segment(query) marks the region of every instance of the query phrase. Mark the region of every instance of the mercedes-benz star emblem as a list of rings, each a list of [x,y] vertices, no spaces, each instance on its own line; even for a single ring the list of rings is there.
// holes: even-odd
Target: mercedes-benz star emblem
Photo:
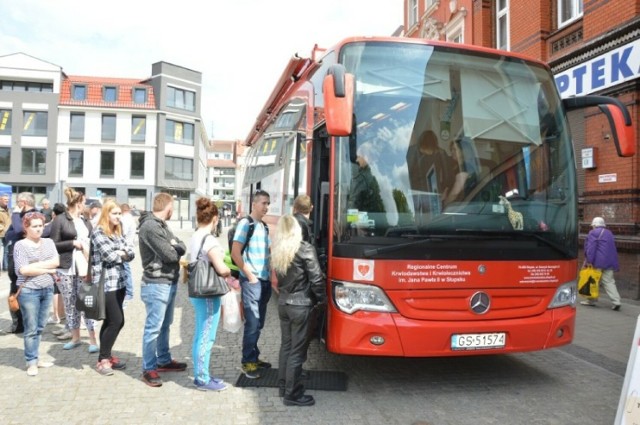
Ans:
[[[484,314],[489,311],[490,305],[491,303],[489,295],[484,292],[477,292],[470,298],[470,307],[473,312],[477,314]]]

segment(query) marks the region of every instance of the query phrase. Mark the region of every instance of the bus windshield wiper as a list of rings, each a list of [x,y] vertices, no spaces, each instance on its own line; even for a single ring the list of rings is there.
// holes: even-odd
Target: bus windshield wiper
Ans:
[[[431,242],[437,239],[442,239],[450,237],[446,235],[439,235],[435,236],[427,235],[412,235],[411,239],[417,239],[410,242],[403,243],[376,248],[365,250],[363,254],[365,258],[369,258],[380,254],[387,253],[403,249],[409,247],[420,245],[426,242]]]
[[[568,252],[564,246],[548,239],[544,237],[538,232],[524,231],[503,231],[471,229],[456,229],[456,233],[465,233],[474,234],[478,236],[487,236],[489,235],[500,238],[517,236],[524,237],[531,237],[554,249],[565,257],[569,256]]]

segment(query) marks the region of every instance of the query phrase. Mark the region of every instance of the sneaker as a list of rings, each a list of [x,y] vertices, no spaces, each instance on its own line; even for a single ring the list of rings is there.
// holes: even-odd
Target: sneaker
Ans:
[[[54,336],[59,336],[65,334],[67,332],[65,328],[59,328],[61,329],[56,329],[51,332]]]
[[[187,367],[187,363],[177,362],[176,360],[172,360],[170,363],[163,365],[158,365],[157,370],[159,372],[185,371]]]
[[[227,389],[227,385],[226,384],[217,382],[213,379],[206,384],[204,384],[196,380],[194,380],[194,384],[198,390],[203,391],[217,391],[217,392],[226,390]]]
[[[242,363],[242,371],[247,378],[252,379],[256,379],[260,378],[260,374],[259,369],[257,363],[253,362]]]
[[[38,366],[35,364],[31,364],[33,365],[28,366],[27,371],[27,375],[30,376],[37,376],[38,374]]]
[[[581,301],[580,304],[582,305],[594,307],[597,305],[594,302],[587,300],[583,301]]]
[[[72,335],[70,332],[66,331],[65,332],[61,334],[56,336],[58,340],[65,340],[72,339]]]
[[[112,369],[117,370],[122,370],[126,369],[126,363],[122,361],[117,357],[113,355],[110,359],[111,365],[112,365]]]
[[[144,371],[141,378],[143,382],[152,387],[158,387],[162,386],[162,380],[158,374],[156,370],[151,370],[149,371]]]
[[[47,320],[47,324],[58,324],[60,323],[60,319],[54,319],[54,318],[50,316]]]
[[[271,363],[258,359],[256,364],[258,368],[267,369],[272,367]]]
[[[107,359],[104,359],[98,362],[97,363],[96,368],[98,372],[102,375],[107,376],[113,375],[113,371],[111,362]]]
[[[53,362],[43,361],[38,361],[37,366],[39,368],[49,368],[53,366],[54,364]]]
[[[613,311],[619,311],[621,307],[621,306],[619,303],[618,305],[614,305],[611,307]]]
[[[315,401],[312,395],[303,395],[295,399],[284,397],[283,400],[283,404],[287,406],[311,406],[315,404]]]

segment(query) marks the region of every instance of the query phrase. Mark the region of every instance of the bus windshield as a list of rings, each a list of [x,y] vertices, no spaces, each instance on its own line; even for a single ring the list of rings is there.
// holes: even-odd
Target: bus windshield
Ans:
[[[464,248],[480,255],[488,239],[500,245],[500,239],[521,241],[523,259],[528,246],[536,247],[536,258],[575,258],[577,254],[576,193],[575,168],[570,135],[551,72],[542,65],[521,59],[445,47],[371,41],[346,44],[339,53],[339,60],[355,78],[355,130],[350,137],[337,138],[335,149],[334,254],[338,256],[361,256],[419,258],[438,258],[438,246],[456,250],[457,259]],[[420,246],[435,246],[428,257]]]

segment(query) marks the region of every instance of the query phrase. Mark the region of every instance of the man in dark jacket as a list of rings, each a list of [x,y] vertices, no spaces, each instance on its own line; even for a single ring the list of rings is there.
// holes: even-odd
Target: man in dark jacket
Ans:
[[[313,207],[311,201],[310,197],[306,195],[300,195],[295,198],[293,206],[293,215],[298,222],[301,228],[303,241],[308,242],[313,244],[312,235],[309,218]]]
[[[600,283],[605,290],[612,303],[612,309],[619,312],[621,305],[621,299],[616,287],[614,276],[614,272],[619,270],[618,256],[615,243],[615,239],[611,231],[607,229],[603,217],[595,217],[592,222],[592,229],[588,234],[585,244],[585,262],[602,271]],[[580,303],[583,305],[594,306],[598,299],[589,299]]]
[[[186,252],[186,245],[173,235],[166,222],[170,219],[173,211],[173,197],[166,193],[159,193],[154,197],[152,213],[142,212],[139,222],[139,247],[143,270],[141,285],[141,298],[146,308],[146,317],[143,338],[143,368],[142,381],[152,387],[158,387],[163,384],[158,372],[185,371],[188,364],[173,360],[169,348],[169,329],[173,319],[176,293],[180,267],[179,260]]]

